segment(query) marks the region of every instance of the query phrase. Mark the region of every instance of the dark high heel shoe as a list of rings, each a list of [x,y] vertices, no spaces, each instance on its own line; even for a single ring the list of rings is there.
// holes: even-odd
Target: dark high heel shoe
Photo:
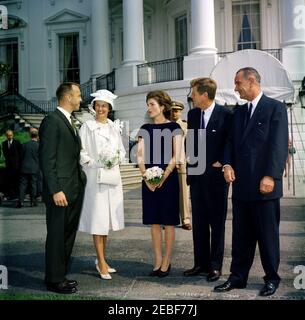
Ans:
[[[158,276],[159,274],[160,269],[161,267],[155,270],[152,270],[149,274],[149,276],[154,277],[154,276]]]
[[[164,277],[168,276],[171,268],[171,264],[169,264],[168,269],[166,271],[162,271],[161,268],[159,269],[158,274],[159,277]]]

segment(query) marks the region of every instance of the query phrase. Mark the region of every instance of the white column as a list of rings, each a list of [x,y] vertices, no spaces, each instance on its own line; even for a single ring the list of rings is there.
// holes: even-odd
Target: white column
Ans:
[[[281,21],[282,25],[281,31],[282,35],[283,61],[284,66],[289,72],[293,80],[302,80],[305,75],[305,8],[305,4],[304,0],[281,0]]]
[[[215,43],[215,29],[214,6],[214,0],[191,0],[191,44],[190,55],[184,58],[184,79],[186,80],[201,77],[208,77],[213,69],[217,62],[217,49]]]
[[[145,62],[144,37],[144,17],[143,0],[123,0],[123,42],[124,58],[123,65],[133,65],[140,64]]]
[[[108,0],[91,0],[92,2],[91,30],[92,36],[92,76],[96,77],[100,75],[110,73],[110,46],[109,23],[109,13]]]
[[[214,53],[217,51],[215,43],[215,29],[214,6],[214,0],[191,0],[191,37],[191,45],[190,54],[209,54]]]
[[[19,77],[20,81],[25,85],[24,90],[26,97],[31,100],[48,100],[49,98],[54,96],[54,91],[52,87],[52,79],[55,75],[54,68],[53,69],[48,68],[47,49],[47,45],[45,40],[45,29],[41,27],[41,15],[44,10],[44,3],[39,1],[29,1],[27,5],[28,15],[28,20],[29,22],[27,27],[28,41],[25,42],[25,53],[29,60],[23,60],[18,67],[20,76]],[[23,51],[19,49],[19,54]],[[18,47],[20,48],[20,39]]]

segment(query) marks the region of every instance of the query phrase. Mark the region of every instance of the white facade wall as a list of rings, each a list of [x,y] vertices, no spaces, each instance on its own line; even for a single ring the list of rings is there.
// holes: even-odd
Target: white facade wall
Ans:
[[[59,82],[58,61],[59,46],[58,39],[58,35],[71,32],[79,33],[80,37],[80,56],[81,82],[88,81],[91,75],[90,52],[91,40],[90,29],[91,1],[85,0],[69,0],[53,1],[45,0],[41,1],[33,0],[21,0],[19,1],[7,1],[3,3],[7,6],[9,15],[13,15],[25,21],[27,25],[25,28],[8,30],[1,30],[0,35],[0,40],[7,38],[17,37],[19,44],[19,91],[29,99],[38,100],[47,100],[53,97]]]
[[[192,54],[192,41],[200,39],[205,40],[204,34],[210,35],[209,24],[206,25],[207,30],[199,30],[196,36],[192,27],[192,6],[196,9],[196,0],[143,0],[144,22],[144,60],[151,62],[175,57],[175,18],[186,13],[188,21],[188,40],[189,56],[184,59],[184,80],[137,87],[136,65],[122,66],[124,58],[123,45],[123,0],[108,0],[109,9],[108,14],[101,11],[108,6],[106,2],[101,5],[100,0],[8,0],[0,3],[7,6],[9,15],[22,19],[26,25],[23,29],[0,30],[0,39],[18,38],[19,48],[19,92],[31,100],[48,100],[55,96],[55,92],[59,82],[59,34],[79,33],[80,67],[81,84],[94,77],[116,69],[116,93],[119,97],[116,108],[118,117],[124,120],[129,120],[131,129],[138,127],[145,121],[145,97],[148,91],[159,89],[167,90],[173,97],[185,103],[187,110],[186,96],[189,90],[189,80],[198,76],[208,76],[218,60],[217,54],[202,52],[198,55]],[[301,80],[305,73],[305,26],[294,27],[296,22],[302,22],[302,11],[294,12],[291,6],[305,6],[304,0],[260,0],[261,49],[274,49],[283,48],[283,63],[295,85],[297,95]],[[217,52],[234,52],[233,44],[232,17],[232,0],[214,0],[215,44]],[[305,111],[298,104],[295,109],[300,130],[296,136],[297,148],[301,148],[301,139],[305,137],[304,129]],[[200,0],[197,5],[208,2],[213,0]],[[305,161],[301,157],[298,167]],[[206,12],[200,12],[204,18]]]
[[[98,0],[29,0],[9,1],[4,2],[8,8],[9,13],[22,19],[28,24],[25,28],[0,31],[0,39],[11,37],[18,37],[19,43],[20,92],[30,99],[38,100],[43,99],[47,100],[54,96],[55,90],[59,82],[58,61],[58,36],[63,33],[79,32],[80,46],[81,83],[88,81],[90,77],[98,75],[92,63],[97,60],[91,50],[99,51],[104,67],[95,68],[105,73],[121,67],[123,60],[123,15],[122,0],[109,0],[109,21],[96,23],[97,28],[108,24],[109,30],[109,40],[104,29],[100,32],[93,32],[91,22],[93,13],[98,16],[92,5]],[[189,51],[191,47],[191,0],[177,0],[173,1],[155,0],[144,0],[144,39],[145,61],[151,61],[162,60],[175,57],[175,18],[187,13],[188,21],[188,33]],[[281,15],[280,0],[261,0],[261,35],[262,49],[276,49],[281,47]],[[215,0],[215,39],[218,52],[233,52],[232,17],[232,0]],[[216,64],[218,59],[212,59],[209,63]],[[203,30],[202,34],[208,34],[210,30]],[[287,65],[292,69],[291,61],[287,61]],[[192,70],[187,78],[192,78]],[[106,19],[102,12],[101,18]],[[100,43],[99,47],[96,43]]]

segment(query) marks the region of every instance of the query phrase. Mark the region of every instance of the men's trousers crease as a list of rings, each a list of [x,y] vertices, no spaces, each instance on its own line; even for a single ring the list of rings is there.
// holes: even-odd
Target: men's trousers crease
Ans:
[[[59,282],[63,281],[68,271],[70,258],[75,240],[80,216],[81,206],[84,194],[84,192],[80,191],[76,200],[67,207],[59,207],[52,203],[46,206],[47,222],[46,256],[46,281],[51,282]]]
[[[233,200],[233,230],[232,249],[231,280],[240,284],[246,284],[248,279],[248,275],[253,262],[257,243],[258,243],[262,265],[265,272],[265,281],[272,281],[276,286],[280,282],[280,278],[278,272],[280,258],[279,237],[279,222],[280,210],[279,199],[265,201],[247,202]]]
[[[195,266],[199,266],[206,269],[221,270],[223,261],[224,249],[224,235],[227,207],[227,197],[228,187],[220,178],[218,174],[209,176],[209,175],[198,177],[191,186],[191,193],[192,207],[194,254],[195,262]]]

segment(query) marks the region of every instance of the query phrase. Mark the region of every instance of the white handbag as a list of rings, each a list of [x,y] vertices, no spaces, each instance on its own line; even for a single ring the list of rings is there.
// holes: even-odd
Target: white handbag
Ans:
[[[114,185],[118,185],[120,181],[121,177],[120,176],[120,172],[119,165],[117,165],[109,169],[103,168],[99,168],[97,171],[97,183],[101,184]]]

